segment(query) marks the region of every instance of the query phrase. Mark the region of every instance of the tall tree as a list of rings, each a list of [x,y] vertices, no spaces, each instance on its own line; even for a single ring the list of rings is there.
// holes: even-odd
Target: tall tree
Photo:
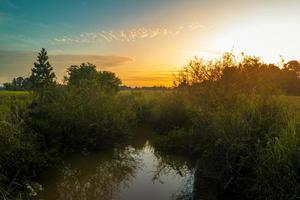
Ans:
[[[30,77],[30,81],[32,85],[32,89],[35,90],[39,90],[55,84],[55,75],[53,71],[53,69],[48,60],[47,51],[43,48],[42,48],[37,57],[37,62],[34,63],[34,67],[31,69],[32,73]]]

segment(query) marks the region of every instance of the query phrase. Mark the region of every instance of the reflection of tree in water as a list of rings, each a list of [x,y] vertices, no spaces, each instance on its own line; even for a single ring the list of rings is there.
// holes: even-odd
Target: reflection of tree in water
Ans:
[[[153,181],[158,181],[163,183],[163,182],[160,177],[166,174],[175,173],[180,176],[185,178],[184,183],[184,184],[180,190],[173,194],[171,198],[171,199],[178,200],[187,200],[191,199],[192,195],[192,191],[194,175],[193,168],[194,164],[189,159],[185,158],[179,156],[167,154],[164,152],[157,150],[155,150],[155,156],[157,157],[158,161],[157,170],[154,175],[153,177]]]
[[[63,171],[63,179],[57,186],[57,188],[59,195],[58,199],[69,200],[95,200],[109,200],[117,198],[119,192],[122,187],[128,187],[130,183],[131,178],[135,176],[135,172],[139,165],[139,161],[135,155],[134,157],[134,150],[130,148],[119,150],[114,150],[112,158],[104,160],[99,163],[94,171],[87,173],[86,170],[80,169],[82,168],[76,169],[68,168]]]

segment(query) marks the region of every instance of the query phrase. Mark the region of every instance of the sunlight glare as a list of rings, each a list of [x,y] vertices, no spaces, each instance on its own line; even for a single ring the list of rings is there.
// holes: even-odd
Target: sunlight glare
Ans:
[[[247,22],[240,23],[234,27],[230,27],[225,31],[218,36],[213,43],[213,48],[217,51],[225,52],[226,51],[231,51],[235,53],[243,52],[250,55],[259,55],[264,61],[269,62],[278,62],[282,54],[285,57],[283,58],[290,59],[296,58],[300,50],[299,35],[300,27],[296,25],[296,23],[292,21],[284,20],[277,21],[265,19],[254,19]]]

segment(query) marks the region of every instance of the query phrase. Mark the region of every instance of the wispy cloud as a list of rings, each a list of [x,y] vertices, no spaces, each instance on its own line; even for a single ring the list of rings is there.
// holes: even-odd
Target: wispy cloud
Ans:
[[[97,42],[101,43],[106,42],[108,43],[117,41],[124,42],[131,42],[139,40],[146,39],[155,38],[161,36],[166,36],[177,35],[193,31],[204,28],[204,26],[198,23],[192,23],[185,26],[180,26],[175,28],[153,27],[149,28],[145,27],[136,28],[127,30],[102,30],[94,32],[83,32],[78,35],[74,36],[64,36],[53,38],[51,42],[58,43],[68,44],[79,43],[92,43]]]

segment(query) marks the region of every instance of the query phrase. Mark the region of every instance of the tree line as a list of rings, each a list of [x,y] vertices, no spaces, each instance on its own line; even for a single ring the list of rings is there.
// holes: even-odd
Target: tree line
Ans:
[[[219,66],[222,63],[214,63],[214,61],[207,62],[203,59],[194,59],[186,66],[181,69],[179,73],[175,75],[174,88],[180,88],[193,85],[193,87],[203,82],[217,78],[222,76],[224,84],[226,84],[225,79],[230,79],[230,84],[236,84],[236,87],[243,88],[243,90],[247,90],[255,88],[257,89],[266,85],[273,88],[277,88],[281,90],[281,92],[287,95],[300,95],[300,65],[299,61],[293,60],[287,62],[283,62],[281,68],[277,65],[262,62],[259,57],[249,56],[242,54],[242,58],[243,62],[237,62],[238,58],[234,55],[230,53],[225,53],[223,58],[226,65]],[[127,90],[137,89],[146,90],[166,90],[167,88],[162,86],[158,87],[150,87],[132,88],[125,86],[121,86],[121,81],[114,73],[106,71],[101,71],[97,72],[96,66],[90,63],[84,63],[78,66],[74,65],[70,66],[67,70],[68,75],[64,77],[64,82],[73,85],[91,84],[91,82],[97,82],[102,85],[106,85],[107,89],[120,90],[118,89]],[[30,77],[16,77],[11,82],[2,84],[6,90],[33,90],[38,88],[42,88],[47,85],[56,84],[55,79],[56,77],[49,62],[46,50],[43,48],[39,54],[37,62],[34,63]]]

